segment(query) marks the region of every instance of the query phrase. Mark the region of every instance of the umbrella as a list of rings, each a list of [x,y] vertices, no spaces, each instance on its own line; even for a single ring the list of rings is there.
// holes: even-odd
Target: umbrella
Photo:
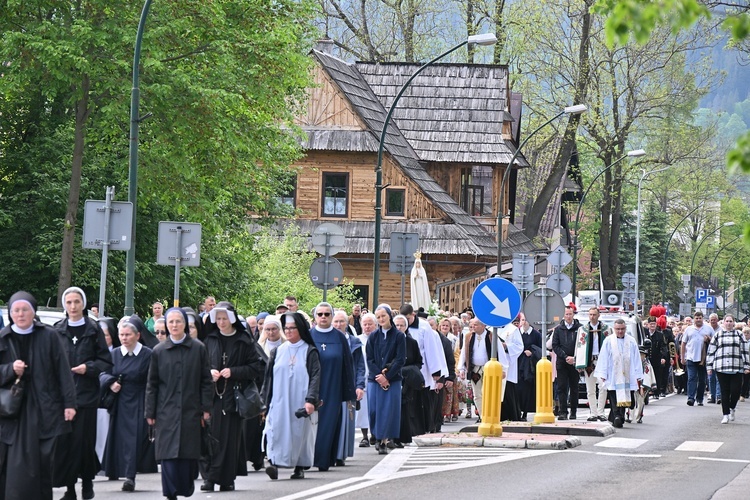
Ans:
[[[415,311],[422,307],[427,311],[431,304],[431,296],[426,273],[421,261],[421,252],[414,253],[415,259],[414,265],[411,271],[410,285],[411,291],[411,304]]]

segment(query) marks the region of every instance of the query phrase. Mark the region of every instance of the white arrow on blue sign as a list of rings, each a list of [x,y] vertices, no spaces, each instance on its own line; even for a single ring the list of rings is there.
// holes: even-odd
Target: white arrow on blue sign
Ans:
[[[474,290],[472,297],[472,308],[476,317],[486,325],[492,327],[502,327],[510,323],[517,316],[521,309],[521,295],[513,283],[503,278],[495,277],[484,281]]]

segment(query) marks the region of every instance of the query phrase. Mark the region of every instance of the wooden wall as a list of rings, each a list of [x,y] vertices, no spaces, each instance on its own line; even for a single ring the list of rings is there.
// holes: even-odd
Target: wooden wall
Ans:
[[[309,98],[305,116],[298,117],[296,123],[303,126],[335,127],[353,129],[365,129],[366,127],[357,114],[352,111],[350,104],[340,93],[337,86],[330,79],[320,66],[316,65],[313,70],[314,87],[309,90]]]
[[[435,298],[437,284],[446,281],[485,272],[485,267],[481,262],[474,265],[458,265],[449,261],[448,256],[435,256],[436,260],[446,259],[444,263],[433,263],[424,265],[430,286],[431,296]],[[369,285],[370,295],[367,302],[372,305],[373,261],[362,261],[363,255],[340,254],[335,257],[341,261],[344,271],[344,279],[358,285]],[[484,278],[477,278],[443,288],[440,303],[440,307],[445,310],[462,311],[471,305],[471,299],[474,289]],[[382,255],[381,259],[379,294],[379,303],[389,303],[393,308],[398,308],[401,304],[401,275],[388,272],[387,255]],[[410,276],[408,273],[405,277],[405,301],[410,302]],[[465,256],[449,256],[453,259],[459,259]]]

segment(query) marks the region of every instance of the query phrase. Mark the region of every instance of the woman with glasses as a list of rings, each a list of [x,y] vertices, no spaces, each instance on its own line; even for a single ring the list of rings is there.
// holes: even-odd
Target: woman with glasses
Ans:
[[[264,434],[267,440],[266,449],[269,462],[266,473],[273,480],[278,479],[278,467],[295,468],[290,479],[303,479],[305,469],[313,465],[315,450],[318,415],[315,411],[320,402],[319,393],[321,381],[321,368],[319,354],[306,321],[300,313],[284,313],[281,318],[287,340],[272,351],[267,365],[262,392],[263,398],[268,407]]]
[[[248,384],[254,384],[263,371],[263,364],[255,345],[255,341],[245,329],[230,302],[221,301],[208,314],[205,343],[208,354],[214,386],[213,405],[211,415],[211,429],[214,436],[219,440],[218,453],[211,458],[210,466],[202,471],[205,481],[201,487],[201,491],[214,491],[215,484],[220,485],[220,491],[233,491],[238,468],[238,460],[240,451],[242,424],[242,418],[236,411],[235,390],[242,391]]]
[[[314,464],[321,471],[327,471],[335,462],[340,437],[339,433],[343,401],[355,402],[356,398],[354,383],[353,361],[348,342],[344,334],[332,326],[333,308],[329,303],[323,302],[316,306],[314,313],[316,325],[311,334],[320,355],[321,371],[321,389],[320,398],[324,403],[320,410],[320,421],[317,432]]]
[[[165,318],[160,318],[154,322],[154,333],[159,343],[166,341],[167,336],[166,323]],[[192,333],[191,336],[192,338]]]
[[[370,429],[376,440],[376,448],[379,454],[387,455],[387,441],[396,439],[400,436],[402,381],[402,375],[401,370],[405,362],[405,335],[393,325],[391,308],[386,305],[379,305],[374,312],[380,329],[370,336],[366,353],[368,370],[368,402]]]
[[[119,324],[120,347],[111,352],[113,368],[99,376],[102,389],[117,394],[114,406],[110,411],[109,433],[102,463],[106,476],[112,481],[124,476],[123,491],[134,491],[136,472],[153,473],[157,471],[153,448],[148,438],[148,426],[144,416],[146,385],[152,350],[139,342],[140,333],[135,325],[126,321]],[[154,327],[158,332],[158,320]]]

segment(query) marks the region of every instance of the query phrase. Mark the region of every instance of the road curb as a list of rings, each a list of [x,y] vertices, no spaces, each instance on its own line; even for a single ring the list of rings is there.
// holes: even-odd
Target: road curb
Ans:
[[[457,434],[437,434],[414,437],[412,442],[418,447],[479,447],[525,449],[547,449],[562,450],[582,445],[579,437],[547,434],[530,434],[523,436],[518,433],[513,433],[509,436],[489,437],[483,437],[476,433],[461,432]]]
[[[537,424],[506,422],[502,422],[503,432],[508,433],[536,434],[601,437],[605,437],[615,433],[615,429],[610,423],[595,423],[583,422],[575,424]],[[473,425],[462,428],[459,432],[464,433],[475,433],[479,430],[477,425]]]

